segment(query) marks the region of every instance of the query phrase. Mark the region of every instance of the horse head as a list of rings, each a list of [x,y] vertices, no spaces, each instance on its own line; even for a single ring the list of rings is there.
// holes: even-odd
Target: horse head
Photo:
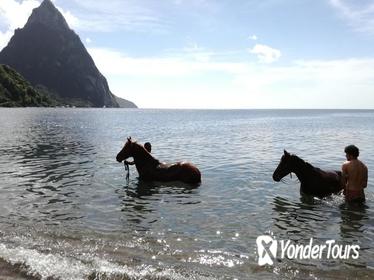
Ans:
[[[293,172],[293,156],[285,150],[284,151],[284,155],[282,155],[280,162],[273,174],[273,180],[277,182],[278,182],[284,177],[292,172]]]
[[[116,159],[118,162],[122,162],[122,161],[127,159],[128,158],[133,156],[133,151],[134,143],[136,143],[132,141],[131,137],[128,137],[126,142],[124,146],[121,151],[117,154]]]

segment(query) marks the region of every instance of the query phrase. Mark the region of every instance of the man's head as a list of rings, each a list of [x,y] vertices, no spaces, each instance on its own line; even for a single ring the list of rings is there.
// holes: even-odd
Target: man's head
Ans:
[[[150,154],[151,152],[152,147],[150,142],[147,142],[144,144],[144,147]]]
[[[359,154],[359,149],[354,145],[350,145],[346,147],[345,148],[344,152],[345,150],[347,160],[356,159],[358,158]]]

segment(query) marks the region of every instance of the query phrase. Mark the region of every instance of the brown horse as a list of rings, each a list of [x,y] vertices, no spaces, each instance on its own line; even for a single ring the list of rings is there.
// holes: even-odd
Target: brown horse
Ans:
[[[151,181],[180,181],[191,184],[197,184],[201,182],[201,174],[198,168],[190,163],[184,162],[179,162],[172,164],[168,164],[162,163],[151,155],[143,146],[134,141],[129,137],[123,148],[117,155],[116,159],[119,163],[130,157],[133,157],[140,179]]]
[[[301,183],[300,188],[300,193],[315,196],[321,198],[328,196],[334,193],[337,194],[343,189],[343,185],[341,183],[341,177],[342,175],[340,171],[325,171],[318,168],[314,167],[297,156],[289,154],[285,149],[283,155],[279,164],[273,174],[273,181],[279,182],[282,178],[291,173],[295,173]]]

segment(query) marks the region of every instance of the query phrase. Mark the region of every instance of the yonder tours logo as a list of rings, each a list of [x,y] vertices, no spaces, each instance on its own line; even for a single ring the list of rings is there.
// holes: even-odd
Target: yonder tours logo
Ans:
[[[269,265],[273,265],[276,259],[296,259],[300,260],[311,259],[353,259],[358,259],[359,255],[360,245],[355,245],[339,244],[334,240],[328,240],[321,244],[315,244],[314,239],[310,238],[308,244],[300,244],[293,242],[290,240],[278,240],[269,235],[262,235],[257,237],[256,241],[258,257],[258,265],[262,266],[267,264]]]

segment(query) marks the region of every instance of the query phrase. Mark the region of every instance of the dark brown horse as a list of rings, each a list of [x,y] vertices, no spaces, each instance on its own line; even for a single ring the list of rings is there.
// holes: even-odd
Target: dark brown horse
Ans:
[[[191,184],[197,184],[201,182],[201,174],[198,168],[190,163],[184,162],[179,162],[172,164],[168,164],[162,163],[151,155],[143,146],[134,141],[129,137],[123,148],[117,155],[116,159],[119,163],[130,157],[133,157],[140,179],[151,181],[180,181]]]
[[[315,196],[321,198],[328,196],[334,193],[339,193],[343,188],[341,181],[341,175],[342,175],[340,171],[324,171],[318,168],[314,167],[297,156],[289,154],[285,149],[284,154],[281,159],[279,164],[273,174],[273,181],[279,182],[282,178],[291,173],[295,173],[301,183],[300,188],[300,193]]]

